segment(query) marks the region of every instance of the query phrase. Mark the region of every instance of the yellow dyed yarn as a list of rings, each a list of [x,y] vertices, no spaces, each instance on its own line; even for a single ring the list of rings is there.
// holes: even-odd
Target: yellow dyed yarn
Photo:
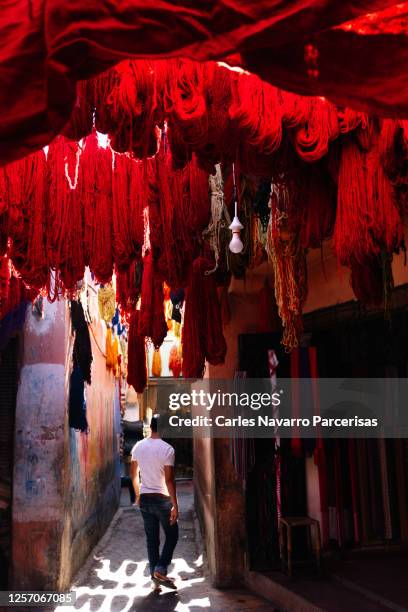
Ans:
[[[115,298],[115,292],[112,285],[108,284],[103,287],[99,288],[98,295],[98,305],[100,317],[107,323],[110,323],[115,313]]]
[[[162,363],[160,349],[155,349],[154,354],[153,352],[152,367],[152,376],[155,377],[159,377],[161,376],[162,368]]]

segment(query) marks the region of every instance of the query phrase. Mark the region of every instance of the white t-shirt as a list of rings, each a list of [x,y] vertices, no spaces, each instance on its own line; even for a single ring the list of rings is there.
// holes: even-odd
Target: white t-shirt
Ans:
[[[174,466],[175,462],[175,452],[173,447],[159,438],[146,438],[136,443],[131,452],[132,460],[137,461],[140,469],[141,481],[140,493],[159,493],[165,495],[169,495],[165,481],[164,470],[164,466]]]

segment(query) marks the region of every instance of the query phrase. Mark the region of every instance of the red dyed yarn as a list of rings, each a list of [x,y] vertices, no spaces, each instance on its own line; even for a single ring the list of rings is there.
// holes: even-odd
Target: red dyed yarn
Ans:
[[[136,258],[140,259],[144,240],[144,210],[148,205],[148,196],[149,186],[147,172],[148,162],[138,162],[126,154],[114,154],[113,185],[113,254],[115,262],[119,269],[124,269]]]
[[[190,280],[186,290],[186,302],[184,319],[182,343],[183,347],[183,373],[186,378],[203,378],[206,360],[213,365],[218,365],[224,362],[227,349],[225,339],[223,335],[221,310],[215,280],[213,274],[205,274],[214,267],[214,261],[203,257],[199,257],[194,260]]]
[[[162,281],[155,276],[153,259],[151,251],[144,257],[143,264],[143,271],[141,295],[141,303],[138,333],[151,339],[156,349],[160,347],[167,334],[168,329],[165,318],[163,301],[164,299]]]
[[[344,265],[351,265],[356,262],[362,265],[369,259],[377,257],[382,250],[390,254],[402,244],[403,232],[401,218],[395,202],[392,186],[381,165],[378,133],[378,128],[372,123],[365,134],[360,134],[358,143],[352,134],[343,143],[339,175],[337,211],[334,233],[334,247],[340,263]],[[362,141],[365,146],[365,151],[361,145]]]
[[[150,240],[154,254],[158,254],[156,271],[170,286],[175,287],[185,286],[188,280],[189,270],[194,256],[198,251],[201,240],[202,231],[208,225],[210,217],[210,202],[208,180],[208,173],[199,167],[195,157],[182,169],[174,169],[170,152],[163,147],[156,158],[154,165],[149,161],[148,175],[149,189],[149,214]]]
[[[130,167],[129,198],[129,210],[128,215],[129,219],[130,241],[132,248],[132,259],[136,257],[140,259],[145,236],[145,227],[144,212],[148,205],[149,189],[149,168],[150,160],[139,161],[132,159]]]
[[[113,232],[113,254],[115,263],[119,270],[125,269],[130,264],[135,253],[131,238],[131,230],[130,207],[131,196],[130,191],[130,180],[131,168],[133,163],[129,156],[125,154],[114,154],[113,161],[114,165],[112,177],[113,201],[112,208]]]
[[[320,164],[314,164],[313,167],[307,168],[308,172],[303,176],[305,188],[303,196],[304,217],[300,228],[301,234],[301,243],[304,248],[316,248],[321,247],[323,240],[332,236],[335,222],[336,202],[336,188],[327,170]]]
[[[6,312],[9,297],[10,279],[11,274],[10,271],[10,265],[8,257],[2,256],[0,259],[0,319],[4,316]]]
[[[30,203],[34,186],[33,177],[33,156],[29,156],[25,158],[12,163],[5,167],[6,201],[7,199],[7,230],[10,241],[8,255],[19,272],[23,271],[27,265],[27,255],[29,228],[29,220],[31,208]]]
[[[127,319],[129,313],[133,312],[136,307],[137,302],[140,296],[141,289],[142,267],[141,262],[133,261],[126,269],[122,270],[116,269],[116,301],[121,311],[122,316]]]
[[[77,96],[75,105],[68,123],[64,127],[61,133],[63,135],[67,138],[78,141],[91,133],[93,128],[93,115],[94,109],[92,93],[92,81],[79,81],[77,84]]]
[[[245,74],[233,74],[232,79],[232,103],[229,109],[229,114],[233,124],[233,129],[239,130],[242,141],[245,147],[253,147],[260,154],[270,155],[279,148],[282,138],[282,126],[280,108],[278,101],[278,90],[274,87],[265,83],[255,75]]]
[[[380,155],[383,166],[387,176],[392,183],[396,199],[400,207],[404,212],[408,211],[408,121],[386,119],[382,121],[380,139]]]
[[[44,288],[49,279],[49,264],[47,256],[46,220],[49,213],[49,170],[44,151],[41,150],[34,154],[32,161],[33,165],[33,186],[30,201],[31,206],[27,250],[27,264],[26,268],[22,273],[25,282],[37,289]]]
[[[7,166],[4,171],[7,205],[7,213],[3,221],[8,225],[4,228],[11,239],[9,254],[15,268],[23,277],[26,283],[39,289],[46,285],[48,274],[48,263],[46,255],[46,246],[45,225],[48,206],[48,173],[44,151],[41,150],[23,159]]]
[[[204,74],[207,90],[207,133],[205,138],[194,150],[198,165],[208,173],[214,173],[215,165],[222,161],[229,163],[236,159],[237,146],[239,138],[239,133],[232,129],[232,124],[227,110],[231,104],[231,72],[227,69],[214,62],[206,62]]]
[[[162,150],[158,153],[156,166],[160,222],[160,230],[163,242],[160,246],[161,255],[160,260],[160,270],[164,279],[171,287],[181,287],[186,285],[190,266],[192,261],[195,247],[194,240],[194,235],[189,224],[190,210],[189,198],[185,191],[185,183],[184,170],[173,170],[172,161],[169,151]],[[150,217],[151,236],[155,232],[156,226]]]
[[[82,191],[82,203],[84,219],[84,253],[85,261],[94,274],[97,281],[104,284],[110,281],[112,277],[113,267],[112,242],[113,241],[112,230],[112,152],[109,147],[105,148],[99,146],[96,131],[86,138],[83,147],[83,152],[81,157],[82,175],[81,187]]]
[[[298,155],[306,161],[313,162],[324,156],[328,151],[329,143],[339,135],[339,127],[336,107],[325,100],[318,98],[311,98],[309,102],[309,110],[306,122],[294,131],[293,140],[295,149]]]
[[[307,120],[310,108],[310,102],[311,98],[309,97],[297,95],[283,90],[278,90],[278,101],[281,108],[280,112],[281,114],[283,127],[289,128],[293,128],[305,123]]]
[[[143,259],[143,269],[141,289],[141,303],[138,327],[139,334],[145,336],[150,336],[152,331],[153,305],[153,286],[154,282],[153,263],[153,257],[150,251]]]
[[[340,133],[344,134],[356,129],[356,128],[360,126],[364,129],[367,127],[368,118],[365,113],[359,112],[347,108],[343,109],[337,109]]]
[[[142,393],[146,387],[147,383],[147,374],[146,357],[145,340],[143,336],[139,334],[139,310],[134,310],[130,319],[128,334],[128,365],[127,382],[134,388],[137,393]]]
[[[79,195],[81,191],[81,180],[82,168],[77,159],[81,152],[79,143],[69,141],[62,137],[58,137],[50,145],[48,155],[48,162],[51,180],[50,189],[50,202],[47,229],[48,257],[51,265],[54,270],[58,271],[64,287],[69,291],[74,290],[78,282],[83,278],[85,266],[83,247],[84,224],[83,219],[83,209]],[[73,187],[78,177],[77,188],[71,188],[65,173],[65,168]],[[57,275],[55,293],[59,290],[59,280]]]
[[[119,63],[114,69],[117,74],[114,85],[108,97],[107,102],[110,107],[112,119],[116,126],[115,130],[111,135],[112,147],[119,152],[132,151],[136,158],[142,158],[154,155],[157,150],[158,135],[157,122],[161,122],[162,112],[157,103],[157,79],[154,67],[156,63],[145,60],[129,60]]]
[[[208,128],[205,70],[205,65],[185,58],[168,62],[168,77],[165,98],[165,109],[169,119],[169,127],[175,121],[182,134],[184,143],[193,146],[200,146],[205,139]]]

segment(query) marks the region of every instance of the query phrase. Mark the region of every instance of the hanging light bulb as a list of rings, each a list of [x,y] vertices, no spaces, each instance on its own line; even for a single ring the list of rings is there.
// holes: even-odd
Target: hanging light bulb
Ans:
[[[234,196],[234,205],[235,207],[233,220],[229,227],[232,232],[232,238],[229,245],[229,248],[232,253],[237,254],[241,253],[243,249],[243,244],[240,238],[240,233],[243,228],[243,226],[240,221],[237,214],[237,193],[235,175],[235,164],[233,164],[233,174]]]

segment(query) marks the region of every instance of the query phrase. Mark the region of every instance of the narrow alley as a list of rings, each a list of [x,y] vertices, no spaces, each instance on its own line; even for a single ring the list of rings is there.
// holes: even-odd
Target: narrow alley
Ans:
[[[244,589],[236,589],[221,591],[212,587],[207,577],[202,545],[193,506],[193,494],[191,482],[186,482],[178,485],[178,494],[180,506],[180,538],[170,574],[176,578],[178,590],[174,591],[164,588],[159,595],[151,590],[151,582],[148,571],[142,518],[138,509],[130,505],[126,488],[122,490],[121,505],[105,535],[96,547],[75,580],[72,589],[76,594],[76,606],[67,606],[54,607],[55,612],[70,612],[78,609],[84,612],[129,612],[133,611],[166,612],[198,612],[206,609],[216,612],[225,612],[229,610],[240,612],[252,610],[273,612],[274,606]]]
[[[257,0],[2,0],[0,18],[0,608],[47,612],[344,612],[408,612],[408,3],[389,0]]]

